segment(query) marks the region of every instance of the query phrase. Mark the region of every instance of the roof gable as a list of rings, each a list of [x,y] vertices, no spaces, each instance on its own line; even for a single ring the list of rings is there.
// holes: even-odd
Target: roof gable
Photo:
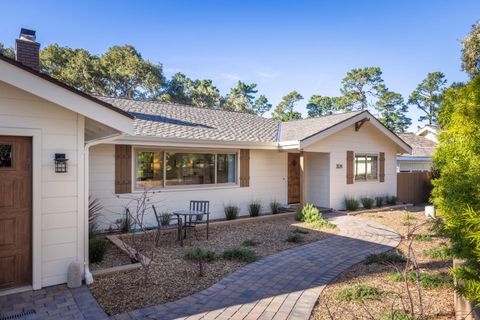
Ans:
[[[11,85],[70,110],[78,113],[124,133],[131,133],[133,128],[133,116],[107,103],[80,91],[61,82],[47,75],[25,66],[22,64],[0,54],[0,80]]]

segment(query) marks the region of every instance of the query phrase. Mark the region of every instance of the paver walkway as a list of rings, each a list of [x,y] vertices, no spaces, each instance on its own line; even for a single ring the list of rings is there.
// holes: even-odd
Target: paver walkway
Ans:
[[[141,309],[111,317],[113,319],[206,319],[271,319],[275,320],[288,319],[308,319],[318,297],[326,285],[347,268],[363,260],[369,254],[387,251],[398,245],[400,238],[396,232],[381,224],[350,216],[333,215],[330,220],[340,228],[339,234],[320,241],[294,248],[272,255],[239,269],[208,289],[176,301]],[[70,290],[62,285],[35,291],[0,297],[0,316],[8,316],[22,310],[35,310],[37,314],[32,314],[23,319],[104,319],[108,318],[98,305],[86,287]]]

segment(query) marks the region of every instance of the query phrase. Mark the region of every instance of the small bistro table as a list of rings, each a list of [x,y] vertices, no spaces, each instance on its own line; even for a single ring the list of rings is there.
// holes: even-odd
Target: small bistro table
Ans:
[[[183,239],[186,239],[187,235],[186,229],[192,226],[192,222],[195,223],[200,220],[196,219],[201,216],[203,222],[203,216],[206,215],[207,217],[206,222],[206,236],[208,241],[209,231],[209,212],[198,211],[194,210],[185,210],[178,210],[171,213],[176,216],[178,225],[177,235],[177,239],[181,241],[181,246],[183,246]],[[184,233],[182,237],[182,235],[182,228]]]

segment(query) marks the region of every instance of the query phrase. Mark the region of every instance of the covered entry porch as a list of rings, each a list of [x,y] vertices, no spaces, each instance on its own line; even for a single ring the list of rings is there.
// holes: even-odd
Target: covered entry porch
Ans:
[[[310,203],[319,207],[330,208],[330,153],[320,152],[303,152],[288,153],[287,168],[287,184],[288,204],[301,204]]]

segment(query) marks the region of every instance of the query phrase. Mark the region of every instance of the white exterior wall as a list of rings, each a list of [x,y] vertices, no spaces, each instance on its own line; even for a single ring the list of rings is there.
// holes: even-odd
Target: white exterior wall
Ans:
[[[330,208],[330,174],[329,176],[330,168],[330,153],[306,153],[306,163],[307,191],[306,199],[308,203],[311,203],[321,207]]]
[[[227,204],[237,205],[240,209],[239,215],[248,215],[248,204],[253,200],[261,200],[263,212],[269,212],[269,204],[273,199],[283,204],[287,202],[286,172],[287,154],[282,152],[276,151],[250,150],[250,186],[243,188],[236,186],[225,187],[215,186],[186,187],[181,189],[164,189],[154,195],[152,201],[155,202],[160,212],[169,212],[180,209],[188,209],[190,200],[210,200],[211,219],[217,219],[224,218],[223,206]],[[96,145],[90,149],[90,195],[101,200],[104,207],[103,216],[103,227],[106,228],[124,215],[124,207],[128,200],[115,197],[115,146],[111,144]],[[148,222],[154,224],[153,213],[150,213]]]
[[[397,160],[397,164],[398,170],[399,172],[412,171],[431,171],[432,169],[432,161],[431,159],[429,160],[415,160],[417,161],[409,160]]]
[[[84,262],[84,240],[83,213],[84,201],[83,168],[84,118],[76,113],[37,97],[0,81],[0,135],[28,135],[35,133],[33,140],[33,173],[34,179],[33,184],[33,287],[37,289],[42,287],[66,282],[68,265],[73,261]],[[68,159],[68,173],[54,173],[54,153],[65,153]]]
[[[344,209],[345,206],[344,201],[345,197],[354,197],[358,199],[361,197],[373,197],[382,195],[396,195],[396,159],[397,149],[395,144],[371,124],[366,121],[359,131],[355,131],[355,126],[353,125],[306,148],[304,151],[309,152],[330,152],[330,161],[329,165],[330,171],[330,207],[337,209]],[[354,184],[346,184],[346,153],[349,149],[357,153],[377,154],[380,152],[385,152],[385,182],[372,181],[358,182],[354,181]],[[341,164],[342,168],[337,168],[337,164]]]

